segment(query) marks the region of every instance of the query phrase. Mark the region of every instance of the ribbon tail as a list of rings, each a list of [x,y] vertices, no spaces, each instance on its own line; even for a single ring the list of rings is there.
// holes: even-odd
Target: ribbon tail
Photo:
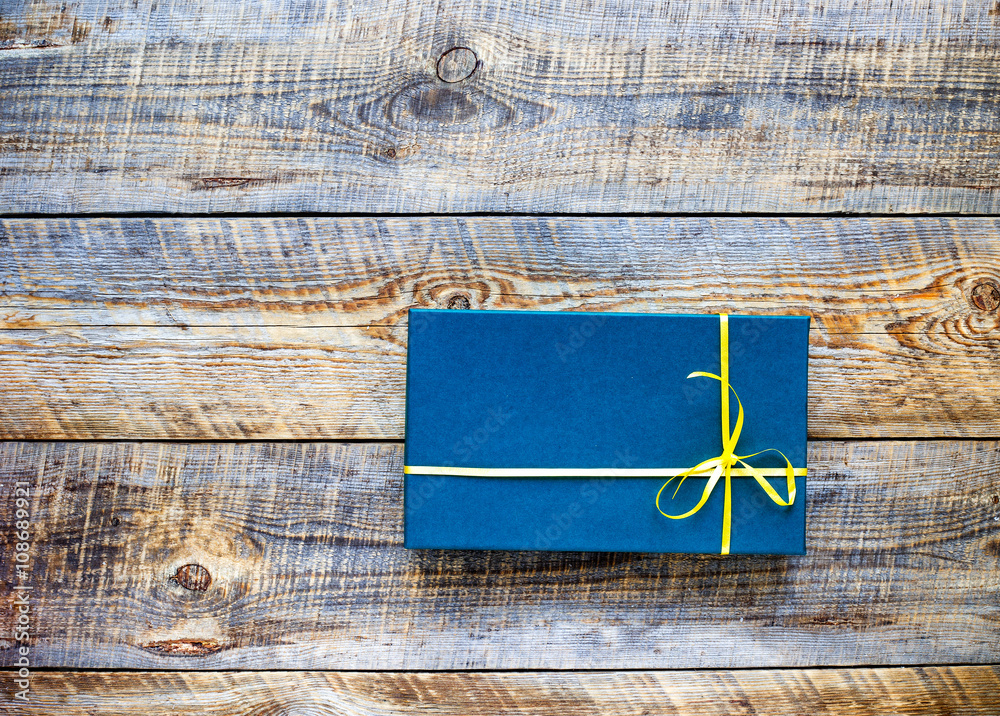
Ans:
[[[659,503],[663,491],[671,480],[669,480],[661,487],[656,499],[656,505],[659,512],[666,517],[673,519],[684,519],[698,512],[704,506],[722,475],[723,467],[720,462],[715,468],[707,484],[699,501],[694,508],[681,515],[672,515],[664,512]],[[684,476],[688,476],[694,469]]]

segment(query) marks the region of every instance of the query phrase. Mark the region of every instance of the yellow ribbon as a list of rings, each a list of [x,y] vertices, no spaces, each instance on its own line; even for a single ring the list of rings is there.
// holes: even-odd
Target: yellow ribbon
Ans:
[[[742,456],[736,455],[735,451],[744,421],[744,411],[738,395],[729,382],[729,346],[728,315],[720,314],[720,375],[698,371],[690,373],[687,378],[704,377],[721,381],[721,419],[723,451],[721,455],[704,461],[668,479],[657,493],[656,505],[659,512],[670,519],[682,519],[692,516],[704,506],[721,477],[725,476],[725,495],[723,517],[721,555],[730,554],[731,498],[731,478],[736,471],[753,476],[773,502],[781,506],[792,506],[796,495],[795,475],[806,471],[794,469],[786,456],[777,449],[771,448]],[[708,472],[712,473],[699,501],[692,510],[680,515],[667,514],[660,506],[660,498],[665,488],[675,479],[680,478],[674,496],[688,476]],[[764,477],[765,470],[753,467],[744,460],[766,452],[776,452],[785,459],[786,465],[784,472],[787,482],[788,499],[784,501]],[[729,399],[730,389],[736,398],[739,406],[735,429],[731,429]],[[738,463],[745,468],[745,472],[734,467]]]

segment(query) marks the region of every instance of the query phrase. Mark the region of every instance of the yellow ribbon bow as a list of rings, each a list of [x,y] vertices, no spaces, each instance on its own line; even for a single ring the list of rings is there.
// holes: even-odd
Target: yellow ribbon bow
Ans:
[[[721,455],[704,461],[667,480],[657,493],[656,506],[660,513],[671,519],[684,519],[697,513],[705,504],[723,475],[725,479],[725,497],[723,518],[721,555],[730,554],[731,496],[731,479],[734,466],[738,463],[755,479],[772,501],[781,506],[789,506],[793,504],[796,494],[795,476],[796,472],[788,458],[779,450],[771,448],[746,455],[736,455],[735,451],[744,421],[743,407],[738,395],[729,383],[729,364],[728,316],[720,313],[720,351],[721,375],[698,371],[690,373],[687,378],[704,377],[721,381],[721,418],[723,451]],[[699,501],[692,510],[680,515],[667,514],[660,506],[660,499],[664,489],[674,480],[680,477],[674,496],[688,476],[711,471],[712,473]],[[764,477],[761,471],[748,464],[745,460],[767,452],[778,452],[786,462],[785,474],[787,482],[788,499],[784,501]],[[731,429],[730,419],[729,390],[736,397],[739,408],[735,429]]]

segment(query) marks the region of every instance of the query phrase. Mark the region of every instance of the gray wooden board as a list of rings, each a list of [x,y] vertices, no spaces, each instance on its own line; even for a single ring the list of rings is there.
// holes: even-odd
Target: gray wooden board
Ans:
[[[8,1],[0,7],[0,212],[217,212],[306,211],[347,212],[650,212],[997,212],[1000,198],[1000,14],[991,0],[909,3],[896,0],[832,0],[814,5],[791,0],[664,2],[652,0],[602,0],[591,3],[331,0],[314,3],[274,0],[250,6],[234,1],[192,5],[188,0],[81,0],[68,4],[42,0]],[[469,77],[469,61],[441,60],[456,47],[476,55]]]
[[[827,665],[903,665],[1000,662],[997,571],[1000,554],[1000,443],[946,441],[812,442],[809,454],[807,557],[773,557],[409,550],[402,549],[401,445],[382,443],[0,443],[0,544],[3,555],[13,554],[14,485],[21,480],[30,486],[31,562],[26,584],[32,587],[34,667],[200,669],[567,669],[784,667]],[[13,601],[0,602],[0,665],[12,665]],[[4,558],[0,580],[14,585],[13,562]],[[733,529],[753,529],[753,522],[736,514]],[[569,505],[552,505],[555,519]]]
[[[407,309],[414,307],[793,314],[812,314],[809,427],[811,437],[998,437],[1000,401],[995,378],[1000,348],[1000,221],[986,218],[621,218],[534,217],[136,219],[11,219],[0,221],[0,350],[0,437],[11,439],[141,438],[203,439],[402,438]]]

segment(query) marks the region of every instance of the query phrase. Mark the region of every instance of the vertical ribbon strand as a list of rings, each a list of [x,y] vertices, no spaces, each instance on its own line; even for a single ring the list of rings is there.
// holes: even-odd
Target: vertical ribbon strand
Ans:
[[[666,481],[657,493],[656,504],[659,513],[671,519],[684,519],[696,513],[704,506],[721,477],[725,476],[725,487],[722,532],[721,555],[730,554],[731,518],[732,506],[731,486],[732,470],[736,462],[748,470],[772,501],[781,506],[792,506],[796,495],[795,471],[787,457],[778,450],[771,448],[742,456],[735,455],[735,451],[744,421],[744,410],[738,395],[729,382],[729,328],[728,315],[720,314],[720,375],[698,371],[690,373],[686,378],[705,377],[721,381],[721,430],[723,450],[721,455],[704,461]],[[660,506],[660,498],[665,488],[675,479],[680,478],[674,493],[675,497],[687,476],[705,473],[711,470],[711,475],[699,501],[694,508],[681,515],[667,514]],[[777,452],[786,462],[785,473],[788,498],[783,500],[759,470],[747,464],[744,460],[767,452]],[[730,390],[736,398],[738,405],[738,414],[735,428],[730,423]]]

